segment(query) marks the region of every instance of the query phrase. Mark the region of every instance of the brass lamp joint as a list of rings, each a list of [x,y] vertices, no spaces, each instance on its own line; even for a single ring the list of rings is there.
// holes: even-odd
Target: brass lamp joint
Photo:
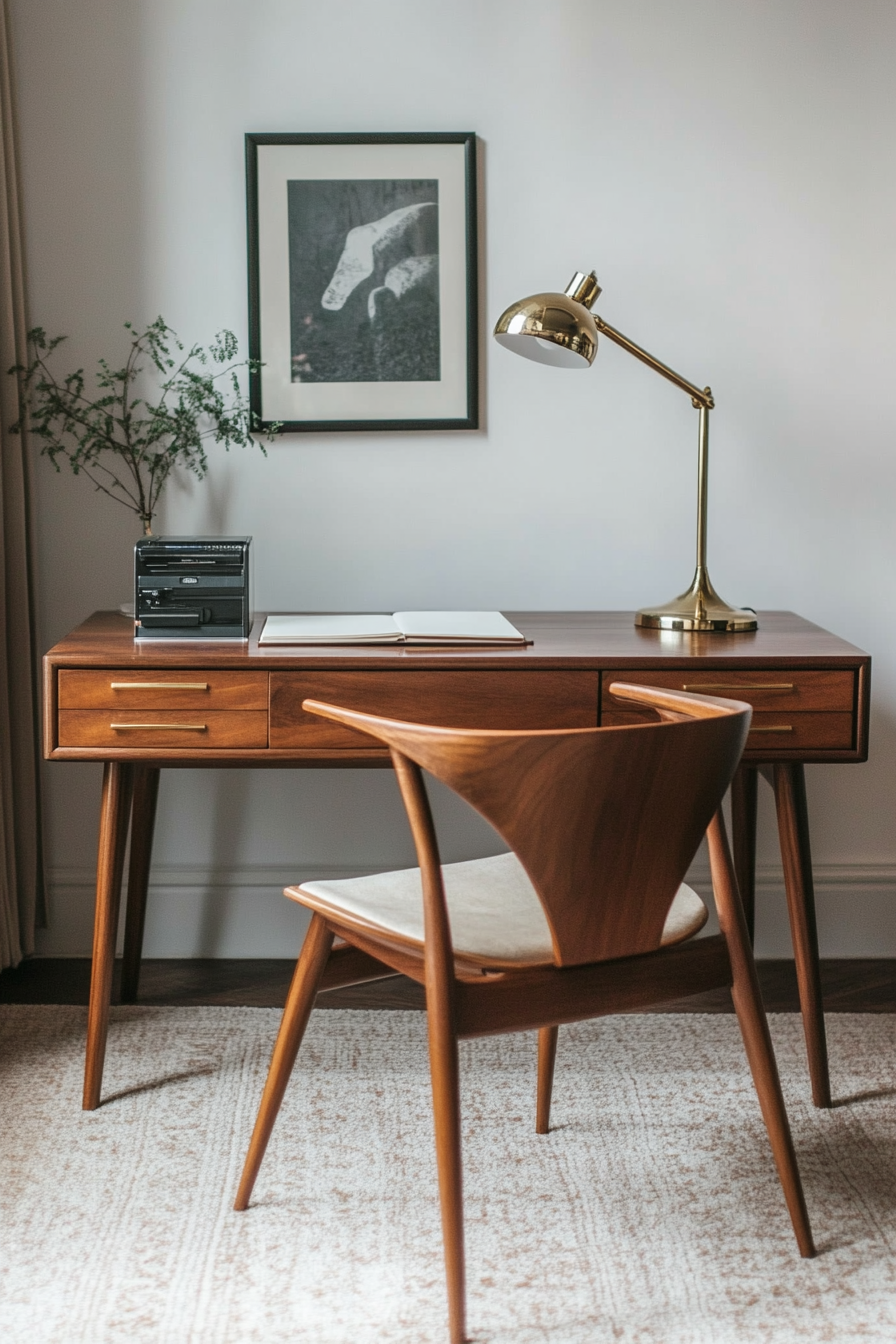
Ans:
[[[602,292],[597,280],[596,274],[593,270],[588,274],[576,272],[566,288],[565,294],[589,310]]]

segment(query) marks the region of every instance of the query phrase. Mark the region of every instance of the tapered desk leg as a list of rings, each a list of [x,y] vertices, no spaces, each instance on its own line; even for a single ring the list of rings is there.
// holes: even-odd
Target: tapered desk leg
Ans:
[[[108,1022],[124,856],[133,784],[133,766],[116,762],[105,764],[104,772],[98,853],[94,936],[83,1099],[83,1110],[93,1110],[99,1106]]]
[[[733,861],[750,940],[754,941],[755,923],[755,864],[757,821],[757,787],[758,779],[756,767],[742,763],[738,768],[731,786],[732,830]]]
[[[826,1108],[832,1106],[820,977],[819,956],[804,771],[802,763],[788,762],[774,765],[774,787],[786,892],[813,1098],[815,1106]]]
[[[124,944],[120,995],[122,1003],[135,1003],[137,998],[142,952],[148,884],[160,773],[159,768],[136,766],[131,817],[131,829]]]

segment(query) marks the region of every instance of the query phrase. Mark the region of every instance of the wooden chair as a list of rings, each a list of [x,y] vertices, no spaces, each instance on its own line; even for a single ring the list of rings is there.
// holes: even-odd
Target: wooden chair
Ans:
[[[306,883],[284,893],[315,912],[295,971],[235,1205],[246,1208],[318,990],[402,972],[425,985],[440,1195],[452,1344],[465,1340],[464,1257],[457,1038],[538,1028],[537,1132],[547,1133],[558,1024],[651,1005],[729,984],[783,1191],[802,1256],[815,1253],[781,1090],[720,807],[745,743],[752,711],[746,703],[616,683],[614,696],[654,708],[661,722],[626,727],[535,731],[460,730],[398,722],[306,699],[304,709],[369,734],[388,744],[416,845],[420,869],[350,880]],[[420,767],[452,787],[490,822],[513,852],[492,859],[442,866]],[[705,832],[708,836],[713,886],[721,933],[691,942],[707,916],[701,899],[681,882]]]

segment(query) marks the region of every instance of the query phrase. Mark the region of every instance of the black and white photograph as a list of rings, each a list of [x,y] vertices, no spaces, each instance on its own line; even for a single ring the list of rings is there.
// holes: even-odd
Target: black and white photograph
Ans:
[[[384,180],[360,181],[291,181],[287,182],[290,256],[290,313],[293,382],[439,381],[438,180]]]
[[[285,429],[477,428],[475,136],[465,134],[433,136],[247,136],[251,348],[262,367],[252,379],[252,406],[260,423],[282,422]]]

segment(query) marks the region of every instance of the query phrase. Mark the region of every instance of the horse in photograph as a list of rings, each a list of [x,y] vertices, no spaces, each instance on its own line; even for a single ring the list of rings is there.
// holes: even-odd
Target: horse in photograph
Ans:
[[[375,365],[380,378],[391,381],[439,380],[439,323],[438,208],[435,203],[422,203],[398,209],[377,220],[350,229],[337,266],[321,300],[321,306],[329,312],[341,311],[352,292],[372,277],[374,283],[367,296],[367,315],[371,328]]]

